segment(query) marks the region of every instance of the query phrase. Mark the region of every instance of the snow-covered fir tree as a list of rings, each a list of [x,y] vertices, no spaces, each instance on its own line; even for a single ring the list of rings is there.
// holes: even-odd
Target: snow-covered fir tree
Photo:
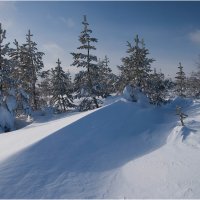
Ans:
[[[104,98],[108,96],[112,93],[116,91],[115,87],[116,85],[117,80],[117,76],[114,74],[112,72],[111,68],[108,66],[109,60],[107,56],[106,55],[104,59],[98,61],[97,66],[92,68],[91,71],[92,76],[91,76],[93,84],[93,91],[95,95],[96,96],[100,97],[100,96]],[[80,71],[79,73],[75,74],[74,82],[74,86],[75,96],[79,98],[84,97],[88,98],[89,96],[88,89],[87,91],[88,82],[87,75],[87,71]]]
[[[18,116],[23,115],[27,116],[27,119],[29,119],[32,114],[32,110],[30,104],[30,99],[29,101],[30,97],[29,94],[26,93],[22,87],[19,87],[17,91],[17,106],[16,113]]]
[[[90,104],[94,104],[97,109],[99,106],[96,96],[96,89],[94,81],[93,83],[94,78],[93,78],[96,67],[97,69],[97,64],[94,62],[97,62],[97,57],[91,54],[92,49],[93,50],[96,50],[96,47],[91,43],[96,43],[97,41],[97,39],[93,37],[91,37],[92,30],[88,29],[89,23],[87,22],[86,15],[84,15],[84,19],[82,23],[84,28],[79,37],[79,40],[81,44],[82,45],[77,48],[78,49],[86,52],[84,53],[71,53],[73,57],[74,61],[72,64],[72,66],[74,66],[86,68],[87,80],[87,84],[85,88],[84,87],[85,93],[89,94],[88,95],[88,97],[87,101],[83,101],[83,105],[86,102]],[[85,107],[94,107],[88,105]]]
[[[52,75],[51,83],[52,81],[52,95],[51,102],[57,109],[59,111],[64,112],[62,111],[67,111],[69,108],[74,107],[72,93],[73,92],[72,87],[71,78],[69,73],[65,73],[62,68],[60,60],[58,58],[57,65],[54,70],[53,68],[51,71]]]
[[[38,107],[37,103],[38,97],[36,85],[38,78],[41,74],[41,70],[44,66],[43,64],[42,57],[44,54],[43,52],[39,52],[37,48],[37,44],[36,43],[32,41],[32,35],[29,29],[27,36],[26,34],[26,43],[22,45],[20,54],[21,58],[21,68],[22,82],[22,86],[26,92],[30,94],[30,100],[31,106],[35,111]]]
[[[96,80],[98,88],[97,86],[97,89],[98,95],[104,98],[105,98],[111,94],[111,93],[115,92],[115,86],[117,79],[116,75],[113,74],[111,68],[109,66],[109,60],[107,56],[104,56],[106,57],[102,60],[99,59],[98,64],[98,76]]]
[[[1,95],[5,95],[7,94],[7,90],[11,87],[11,83],[13,86],[13,79],[12,81],[10,74],[11,76],[12,68],[11,61],[9,57],[10,50],[9,45],[11,43],[4,43],[4,42],[6,38],[6,30],[3,29],[1,23],[0,24],[0,91]]]
[[[198,98],[200,97],[200,72],[198,71],[196,72],[192,72],[190,76],[186,78],[186,95],[187,97]]]
[[[15,47],[16,48],[11,48],[10,52],[9,53],[10,58],[12,62],[13,68],[12,73],[11,75],[14,80],[15,80],[15,82],[14,86],[16,90],[19,86],[20,87],[22,80],[21,62],[21,53],[20,55],[21,51],[21,47],[16,39],[15,39],[13,43]]]
[[[12,75],[13,66],[11,61],[9,57],[10,50],[9,45],[9,43],[4,44],[4,40],[6,39],[6,30],[3,29],[1,23],[0,24],[0,133],[10,131],[14,129],[14,123],[15,115],[14,117],[16,106],[16,101],[15,92],[13,88],[12,87],[14,84],[14,80],[13,80],[11,75]]]
[[[49,70],[45,70],[47,71],[42,71],[41,75],[41,79],[39,84],[38,82],[38,92],[40,97],[39,100],[39,107],[42,108],[47,107],[45,106],[50,106],[50,99],[52,94],[51,87],[52,89],[51,76],[51,71]]]
[[[176,74],[178,75],[174,78],[176,79],[176,91],[177,95],[183,97],[185,96],[186,86],[186,79],[185,72],[183,70],[183,66],[182,66],[180,61],[178,68],[179,70]]]
[[[12,65],[13,65],[11,75],[14,82],[13,88],[15,89],[16,95],[17,106],[16,111],[16,116],[25,115],[29,118],[31,114],[31,109],[32,111],[30,104],[30,95],[24,90],[26,89],[22,88],[26,86],[23,84],[25,80],[24,79],[25,76],[24,75],[26,71],[26,68],[24,68],[23,59],[24,54],[23,53],[23,49],[22,45],[20,45],[16,39],[15,39],[13,43],[14,44],[14,48],[11,48],[9,55],[10,56]]]
[[[162,105],[160,104],[166,103],[167,99],[166,100],[167,94],[167,81],[165,81],[165,79],[164,74],[160,72],[158,73],[157,74],[156,69],[154,69],[154,73],[152,74],[150,74],[149,80],[147,93],[151,104],[158,105]]]
[[[151,71],[151,64],[153,63],[154,59],[146,57],[149,55],[149,50],[145,47],[144,40],[139,40],[139,38],[137,34],[134,40],[134,45],[133,45],[129,42],[127,42],[128,49],[127,52],[127,56],[122,58],[122,65],[118,67],[121,73],[120,75],[121,85],[123,86],[122,89],[127,85],[131,85],[133,87],[139,87],[142,91],[146,92],[145,91],[148,86],[147,86],[149,75]]]
[[[74,84],[74,90],[75,96],[76,98],[87,97],[89,96],[87,88],[88,88],[88,82],[87,75],[87,71],[84,71],[83,70],[79,71],[76,75],[75,73]]]

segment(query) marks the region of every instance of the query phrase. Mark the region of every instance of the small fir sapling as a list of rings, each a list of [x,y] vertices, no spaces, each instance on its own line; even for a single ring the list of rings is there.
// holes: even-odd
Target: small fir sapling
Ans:
[[[181,125],[184,126],[184,124],[183,120],[189,116],[185,114],[182,112],[182,107],[178,106],[176,106],[176,115],[178,115],[181,122]]]

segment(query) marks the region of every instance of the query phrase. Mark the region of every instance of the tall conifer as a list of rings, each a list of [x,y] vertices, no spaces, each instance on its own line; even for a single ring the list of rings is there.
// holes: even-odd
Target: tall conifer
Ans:
[[[95,86],[93,82],[93,78],[92,77],[94,73],[94,71],[97,67],[96,60],[97,62],[97,57],[91,54],[92,49],[93,50],[96,50],[96,47],[91,44],[97,42],[97,39],[95,38],[90,36],[93,30],[89,29],[89,24],[87,21],[86,15],[84,15],[84,19],[82,23],[83,25],[83,30],[80,35],[79,38],[79,40],[81,44],[77,49],[83,51],[85,51],[85,53],[71,53],[73,57],[74,61],[72,64],[72,66],[74,66],[86,68],[87,76],[87,91],[88,95],[93,99],[93,101],[89,103],[93,104],[94,103],[97,109],[99,106],[96,97]],[[87,103],[89,102],[88,100]]]

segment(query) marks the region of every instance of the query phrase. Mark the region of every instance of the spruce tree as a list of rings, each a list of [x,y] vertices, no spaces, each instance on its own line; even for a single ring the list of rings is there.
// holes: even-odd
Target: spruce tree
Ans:
[[[107,56],[104,56],[106,57],[102,60],[99,59],[98,66],[98,76],[96,80],[98,87],[98,93],[101,97],[105,98],[111,94],[115,90],[114,87],[116,81],[116,77],[112,72],[111,68],[107,65],[109,65],[109,60]]]
[[[51,87],[52,89],[51,76],[51,71],[49,70],[45,70],[47,71],[42,71],[41,75],[41,79],[39,84],[38,82],[38,90],[40,98],[38,103],[39,103],[40,108],[43,108],[50,105],[50,98],[52,94]]]
[[[95,62],[97,61],[97,57],[91,54],[92,49],[93,50],[96,50],[96,47],[91,44],[97,42],[97,39],[89,35],[92,33],[92,30],[88,28],[89,24],[87,21],[86,16],[87,15],[84,15],[84,19],[82,23],[84,28],[79,37],[79,40],[81,44],[77,49],[86,51],[84,52],[86,53],[71,53],[73,57],[74,61],[72,64],[72,66],[74,66],[86,68],[87,78],[87,90],[88,96],[92,98],[92,100],[91,102],[87,101],[87,103],[95,104],[95,107],[98,108],[99,106],[96,98],[96,94],[93,79],[94,72],[97,67],[97,65]]]
[[[176,92],[178,96],[183,97],[185,96],[186,84],[186,79],[185,72],[183,70],[183,66],[182,66],[180,61],[178,68],[179,70],[176,74],[178,75],[174,78],[176,78]]]
[[[122,87],[123,89],[126,85],[130,85],[133,87],[139,87],[142,91],[146,91],[149,75],[151,71],[151,64],[153,63],[154,59],[150,58],[147,57],[149,53],[149,50],[145,47],[144,40],[140,41],[138,36],[137,34],[134,40],[134,45],[133,45],[129,42],[127,42],[128,49],[127,52],[127,56],[122,58],[122,65],[118,67],[121,72],[120,78],[122,82],[120,83],[124,86]]]
[[[15,48],[11,48],[9,55],[10,56],[12,65],[13,65],[13,69],[11,75],[12,77],[15,81],[14,88],[17,90],[22,87],[23,77],[23,72],[21,66],[21,47],[16,39],[15,39],[13,43],[15,46]]]
[[[14,80],[13,80],[11,75],[13,71],[13,66],[10,58],[9,55],[10,52],[9,43],[4,44],[4,40],[6,39],[6,30],[3,29],[1,23],[0,24],[0,133],[3,132],[7,132],[13,130],[14,130],[14,123],[15,115],[14,117],[16,106],[16,98],[14,89],[12,88]]]
[[[52,95],[51,102],[55,107],[56,105],[57,110],[62,112],[67,110],[69,108],[74,107],[72,94],[71,79],[70,74],[63,71],[60,60],[58,59],[56,68],[51,70],[52,76],[52,81],[51,79],[52,85]]]
[[[74,84],[74,88],[75,96],[76,98],[87,97],[89,96],[87,89],[89,87],[87,87],[88,85],[87,72],[82,70],[81,71],[76,74],[75,73]]]
[[[22,81],[23,88],[24,88],[26,92],[30,94],[30,102],[33,109],[36,110],[38,106],[37,103],[38,98],[36,90],[36,83],[38,79],[38,78],[41,74],[41,70],[44,66],[43,64],[42,57],[44,54],[43,52],[39,52],[37,48],[37,44],[36,43],[32,41],[32,35],[29,29],[27,36],[26,34],[26,43],[22,45],[21,50],[21,61]]]
[[[164,103],[166,103],[167,89],[167,85],[165,79],[164,74],[160,72],[158,74],[154,68],[154,73],[152,74],[150,74],[149,80],[147,93],[151,104],[157,105],[158,106]]]
[[[10,55],[12,65],[13,65],[11,74],[10,74],[14,82],[13,88],[15,89],[16,93],[17,106],[16,111],[16,115],[20,116],[26,114],[29,119],[32,111],[30,104],[30,96],[28,92],[28,89],[24,83],[27,82],[28,84],[28,79],[26,79],[25,75],[26,73],[27,75],[26,70],[29,70],[25,67],[24,66],[24,51],[23,46],[19,44],[17,40],[15,39],[13,43],[14,45],[14,49],[13,47],[10,51],[9,57]]]
[[[6,39],[6,30],[3,29],[1,23],[0,24],[0,95],[6,95],[8,89],[10,88],[12,81],[10,76],[12,69],[11,60],[10,62],[9,55],[10,51],[9,44],[11,43],[8,43],[4,44],[4,40]]]
[[[186,79],[186,84],[187,86],[186,91],[186,95],[187,97],[198,98],[200,97],[200,73],[199,71],[197,72],[192,72],[190,76]]]

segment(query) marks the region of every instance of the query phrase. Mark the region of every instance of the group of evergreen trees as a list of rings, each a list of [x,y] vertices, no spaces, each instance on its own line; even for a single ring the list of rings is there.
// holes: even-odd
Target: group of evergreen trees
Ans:
[[[181,63],[179,63],[178,70],[177,74],[176,72],[175,83],[175,90],[174,90],[176,95],[183,97],[194,98],[200,98],[200,72],[198,69],[196,72],[192,72],[187,78],[186,76]]]
[[[83,29],[80,34],[79,39],[80,45],[75,53],[71,53],[73,60],[72,66],[75,66],[81,70],[76,74],[73,81],[69,72],[65,72],[61,65],[61,61],[58,59],[54,68],[46,71],[43,70],[44,66],[42,59],[44,54],[37,49],[37,45],[33,40],[33,35],[29,29],[26,39],[25,44],[19,44],[16,39],[13,43],[14,47],[10,48],[10,43],[6,43],[6,32],[0,23],[0,132],[8,131],[12,129],[12,125],[4,119],[12,116],[24,114],[31,115],[31,110],[39,110],[45,107],[51,107],[58,112],[62,112],[75,107],[81,111],[97,108],[101,106],[101,99],[107,97],[113,93],[121,93],[126,86],[133,89],[137,88],[141,92],[148,97],[150,103],[156,105],[160,105],[166,102],[169,96],[169,91],[183,97],[189,96],[192,97],[200,97],[200,72],[192,73],[191,77],[186,78],[182,65],[179,63],[178,71],[174,83],[170,79],[166,79],[163,73],[152,70],[152,64],[155,60],[149,57],[149,51],[146,47],[143,39],[136,35],[133,44],[127,42],[127,55],[122,58],[122,63],[118,68],[120,72],[118,76],[113,73],[109,65],[109,60],[107,56],[103,59],[98,59],[93,53],[96,49],[95,44],[99,41],[92,35],[92,31],[85,15],[82,23]],[[133,101],[137,101],[137,97],[133,95]],[[76,103],[74,103],[74,99],[79,99]]]

